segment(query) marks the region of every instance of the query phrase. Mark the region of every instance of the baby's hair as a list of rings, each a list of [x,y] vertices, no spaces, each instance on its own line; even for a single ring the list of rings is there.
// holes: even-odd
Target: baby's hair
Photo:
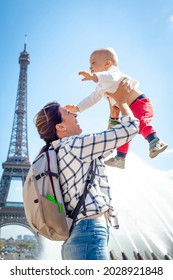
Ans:
[[[105,56],[105,58],[112,61],[113,65],[117,66],[118,64],[118,57],[116,53],[113,48],[109,47],[110,48],[103,48],[95,50],[91,55],[98,53],[103,53]]]

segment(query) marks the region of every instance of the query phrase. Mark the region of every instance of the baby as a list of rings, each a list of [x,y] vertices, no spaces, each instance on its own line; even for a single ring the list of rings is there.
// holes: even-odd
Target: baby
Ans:
[[[131,90],[127,99],[127,102],[133,113],[135,117],[139,119],[140,123],[139,132],[149,143],[149,155],[152,159],[162,152],[169,146],[159,139],[155,130],[151,125],[151,121],[153,117],[153,107],[149,98],[146,97],[139,89],[139,82],[129,77],[121,72],[118,67],[118,58],[116,52],[111,48],[105,48],[96,50],[91,54],[90,59],[90,68],[91,72],[82,71],[78,74],[83,76],[82,81],[86,81],[91,80],[98,84],[97,85],[94,91],[80,102],[76,105],[67,105],[66,108],[72,112],[81,112],[89,108],[95,104],[104,97],[107,97],[105,92],[115,93],[121,81],[126,77],[130,79],[133,89]],[[104,162],[109,166],[116,167],[123,169],[125,168],[125,162],[126,156],[128,152],[130,143],[129,142],[116,149],[118,154],[114,157]],[[117,122],[119,115],[119,111],[117,107],[117,117],[112,119],[110,115],[110,122],[116,125],[115,118]],[[111,105],[116,106],[115,101],[110,98]]]

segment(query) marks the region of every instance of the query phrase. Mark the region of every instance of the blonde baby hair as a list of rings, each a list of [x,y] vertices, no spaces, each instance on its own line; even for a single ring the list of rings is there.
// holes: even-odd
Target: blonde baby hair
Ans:
[[[113,65],[117,66],[118,64],[118,57],[116,53],[113,48],[109,47],[110,48],[104,48],[98,49],[92,52],[91,56],[94,55],[92,54],[101,53],[105,55],[105,58],[112,61]]]

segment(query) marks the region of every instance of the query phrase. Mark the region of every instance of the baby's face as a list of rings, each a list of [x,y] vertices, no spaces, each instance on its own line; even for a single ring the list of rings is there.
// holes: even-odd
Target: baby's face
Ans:
[[[102,54],[98,53],[95,53],[91,55],[90,58],[90,69],[92,73],[106,71],[107,69],[106,64],[106,60],[104,56]]]

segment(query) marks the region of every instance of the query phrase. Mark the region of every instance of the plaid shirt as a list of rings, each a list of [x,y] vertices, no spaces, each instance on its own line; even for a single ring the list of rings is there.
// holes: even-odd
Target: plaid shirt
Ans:
[[[95,176],[94,181],[90,187],[85,201],[86,211],[86,216],[83,215],[83,208],[82,206],[77,217],[77,222],[81,219],[87,216],[87,217],[108,211],[108,219],[111,225],[115,227],[117,226],[117,213],[111,203],[111,195],[110,188],[103,159],[109,155],[112,151],[132,139],[138,132],[139,121],[137,119],[126,116],[121,117],[121,123],[108,130],[98,133],[78,136],[78,135],[63,138],[57,140],[52,143],[55,149],[61,146],[57,154],[60,174],[60,182],[64,199],[64,201],[67,212],[73,211],[77,204],[80,197],[83,193],[89,167],[92,161],[94,160],[94,167],[93,165]]]

